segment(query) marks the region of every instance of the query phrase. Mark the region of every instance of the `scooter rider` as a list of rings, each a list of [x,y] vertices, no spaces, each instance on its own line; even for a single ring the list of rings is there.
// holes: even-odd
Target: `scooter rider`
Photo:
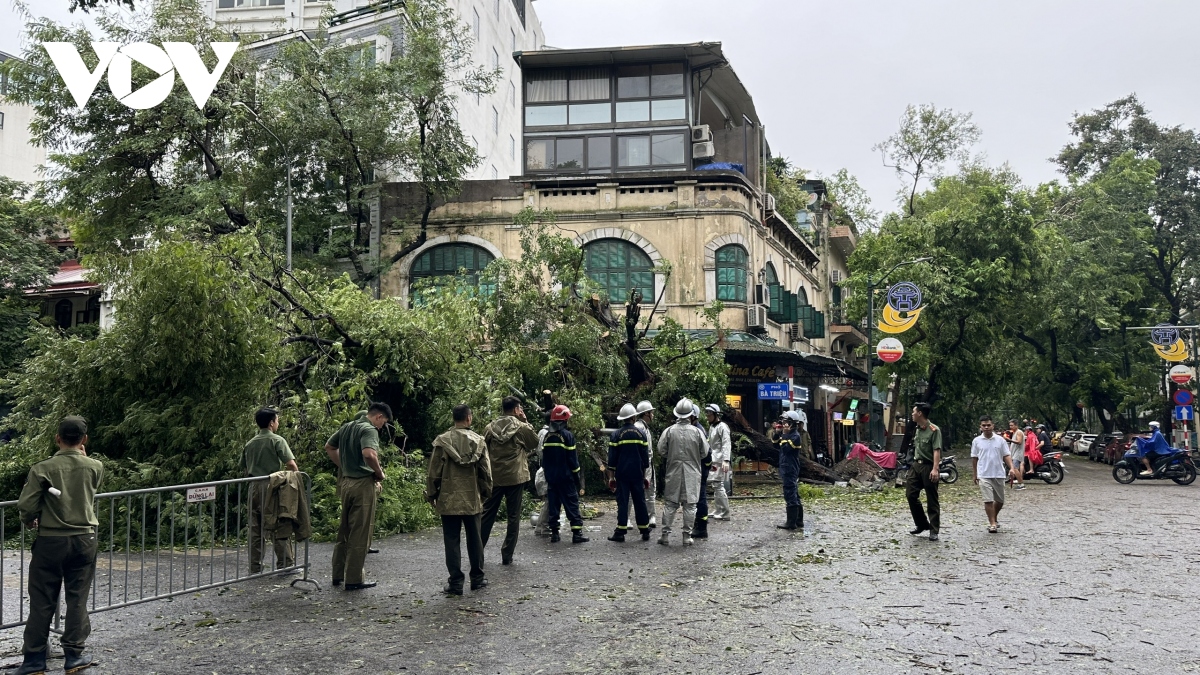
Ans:
[[[779,472],[783,486],[783,494],[787,511],[786,522],[776,527],[789,530],[803,529],[803,509],[798,492],[798,482],[800,470],[800,455],[802,451],[803,441],[799,432],[803,424],[800,413],[796,411],[788,411],[783,415],[784,433],[776,443],[779,450]]]
[[[609,442],[607,464],[615,472],[617,507],[617,527],[609,541],[624,542],[628,524],[629,507],[632,500],[638,529],[644,542],[650,539],[649,517],[647,512],[644,489],[648,480],[644,477],[649,461],[647,438],[635,425],[637,413],[633,404],[625,403],[616,418],[623,425],[613,433]]]
[[[1160,430],[1160,423],[1152,420],[1149,424],[1152,433],[1139,436],[1136,442],[1139,457],[1145,469],[1140,473],[1140,477],[1151,477],[1153,473],[1150,457],[1154,455],[1162,455],[1171,454],[1172,450]]]

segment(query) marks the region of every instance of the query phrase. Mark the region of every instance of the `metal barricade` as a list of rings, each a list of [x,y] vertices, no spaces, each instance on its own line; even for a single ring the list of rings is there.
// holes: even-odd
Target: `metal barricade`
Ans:
[[[292,573],[302,575],[291,584],[308,583],[319,589],[317,582],[310,578],[309,539],[297,541],[293,531],[287,540],[293,558],[290,565],[277,559],[272,538],[265,531],[267,513],[260,506],[265,499],[269,476],[103,493],[95,496],[98,554],[88,611],[101,612],[259,578]],[[17,501],[0,502],[0,630],[23,625],[28,617],[26,580],[31,554],[25,551],[35,537],[27,533],[17,513]],[[252,533],[258,536],[262,569],[251,571]],[[302,473],[305,493],[311,506],[311,478]],[[16,525],[20,534],[13,538],[8,532]]]

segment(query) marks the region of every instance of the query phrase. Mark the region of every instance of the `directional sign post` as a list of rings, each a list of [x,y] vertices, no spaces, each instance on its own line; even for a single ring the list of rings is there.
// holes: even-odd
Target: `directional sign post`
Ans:
[[[789,387],[788,383],[758,383],[758,400],[775,400],[784,401],[789,399]]]
[[[1175,406],[1174,419],[1178,421],[1192,421],[1194,418],[1193,407],[1189,405]]]

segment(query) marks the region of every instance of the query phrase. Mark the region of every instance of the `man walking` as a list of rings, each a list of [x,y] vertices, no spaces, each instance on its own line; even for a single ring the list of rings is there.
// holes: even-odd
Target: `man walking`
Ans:
[[[560,509],[564,509],[571,527],[573,544],[585,543],[590,540],[582,535],[583,525],[578,498],[583,494],[584,484],[576,449],[575,438],[566,426],[572,414],[566,405],[557,405],[551,411],[550,430],[543,439],[543,469],[548,488],[548,524],[551,534],[550,543],[559,543]]]
[[[451,595],[462,595],[465,576],[461,568],[461,534],[465,531],[470,569],[470,585],[472,592],[488,586],[483,568],[484,554],[481,532],[481,514],[484,501],[491,496],[493,480],[487,445],[483,437],[471,430],[472,417],[470,408],[465,403],[453,407],[453,427],[435,439],[427,475],[426,497],[441,517],[443,530],[446,565],[449,573],[448,583],[444,588],[444,592]]]
[[[529,453],[536,451],[539,440],[537,434],[527,421],[520,399],[510,395],[502,400],[503,415],[487,426],[483,435],[488,451],[492,473],[492,493],[483,507],[482,525],[482,542],[485,547],[489,539],[503,498],[506,509],[506,535],[501,548],[502,565],[511,565],[519,534],[524,486],[530,479],[528,465]]]
[[[711,471],[716,474],[713,500],[715,504],[714,512],[711,517],[717,520],[728,520],[730,516],[729,499],[725,489],[726,479],[730,471],[731,451],[731,441],[728,425],[720,419],[720,406],[714,403],[706,405],[706,412],[710,427],[708,443],[711,455]]]
[[[628,524],[629,507],[632,502],[638,528],[644,542],[650,539],[649,517],[646,510],[644,490],[648,483],[646,472],[649,461],[648,442],[636,425],[636,408],[631,404],[627,403],[622,406],[617,418],[623,425],[613,433],[609,441],[607,465],[613,469],[616,483],[617,517],[616,530],[609,540],[615,542],[624,542]]]
[[[28,579],[29,613],[24,631],[23,664],[15,671],[17,675],[34,675],[46,671],[50,625],[58,605],[60,587],[65,587],[66,617],[60,641],[65,655],[65,672],[71,675],[92,665],[91,656],[84,653],[85,641],[91,633],[86,601],[94,578],[97,548],[96,529],[98,523],[92,504],[103,477],[103,465],[98,461],[86,456],[87,426],[83,418],[69,415],[60,422],[55,440],[58,450],[53,456],[32,466],[18,502],[20,518],[26,527],[39,530],[33,547]]]
[[[696,506],[699,496],[702,462],[708,451],[703,432],[694,425],[694,411],[692,402],[684,397],[676,406],[673,413],[678,421],[663,432],[659,441],[659,448],[664,459],[665,483],[663,521],[659,544],[668,545],[672,525],[681,505],[683,509],[683,545],[693,545],[691,529],[696,517]]]
[[[991,416],[985,415],[980,418],[980,435],[973,439],[971,449],[974,481],[980,488],[988,521],[988,533],[996,533],[999,527],[998,516],[1005,502],[1005,476],[1014,474],[1014,470],[1007,442],[1001,437],[994,434],[994,424]]]
[[[274,409],[263,407],[255,413],[255,422],[259,429],[255,437],[245,444],[242,456],[242,466],[246,477],[265,477],[282,470],[298,471],[298,466],[286,440],[276,434],[279,424],[278,414]],[[249,543],[250,569],[251,574],[261,573],[263,548],[265,514],[263,507],[267,494],[268,480],[263,480],[250,483]],[[276,569],[289,568],[295,563],[290,538],[272,538],[276,560]]]
[[[919,402],[914,405],[912,417],[917,427],[914,437],[914,461],[906,481],[906,495],[916,527],[909,533],[919,535],[927,531],[930,542],[938,540],[940,528],[940,508],[938,494],[938,485],[940,478],[940,461],[943,448],[942,435],[940,429],[929,421],[928,416],[932,408],[927,402]],[[926,495],[928,517],[922,507],[919,495],[923,489]]]
[[[338,489],[341,505],[340,525],[333,553],[332,569],[333,585],[337,586],[345,582],[344,590],[353,591],[376,586],[376,582],[364,580],[364,561],[371,542],[378,493],[385,478],[378,456],[380,445],[378,430],[384,427],[392,418],[392,411],[386,403],[374,403],[353,421],[345,423],[330,437],[325,446],[326,453],[338,468]]]

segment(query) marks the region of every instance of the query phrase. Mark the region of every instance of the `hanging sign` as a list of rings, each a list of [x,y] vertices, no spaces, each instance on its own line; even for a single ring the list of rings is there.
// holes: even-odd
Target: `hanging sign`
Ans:
[[[1169,372],[1170,379],[1177,384],[1184,385],[1188,383],[1192,380],[1194,375],[1192,369],[1183,364],[1179,364],[1172,367]]]
[[[1151,342],[1154,349],[1161,358],[1170,362],[1178,362],[1187,360],[1189,355],[1186,345],[1179,332],[1178,328],[1170,324],[1164,323],[1156,326],[1151,332]]]
[[[881,340],[877,346],[877,354],[881,360],[887,363],[893,363],[899,360],[904,354],[904,345],[896,338],[889,337]]]
[[[914,326],[919,318],[922,308],[923,297],[919,288],[911,282],[898,282],[889,288],[887,292],[887,304],[883,308],[882,319],[878,326],[881,331],[890,334],[901,334]]]

